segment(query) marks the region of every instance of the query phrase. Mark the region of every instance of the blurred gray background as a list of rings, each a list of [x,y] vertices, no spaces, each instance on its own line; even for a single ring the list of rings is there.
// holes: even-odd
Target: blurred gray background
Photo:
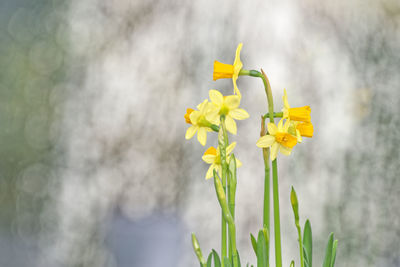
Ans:
[[[71,266],[119,267],[124,266],[198,266],[190,241],[190,233],[195,232],[206,255],[213,248],[219,250],[220,213],[212,182],[203,180],[208,166],[200,160],[205,149],[194,139],[187,141],[183,138],[187,128],[183,116],[187,107],[194,107],[208,96],[208,89],[217,88],[227,95],[232,92],[231,80],[212,81],[213,60],[232,64],[237,43],[243,42],[242,60],[246,69],[264,69],[271,81],[277,110],[281,109],[283,89],[287,89],[291,106],[311,105],[315,135],[295,148],[291,157],[279,157],[280,192],[284,266],[288,266],[291,259],[298,260],[297,237],[289,200],[290,185],[294,185],[299,196],[301,223],[308,217],[312,222],[314,238],[314,266],[320,266],[329,232],[334,231],[339,242],[336,266],[400,266],[400,118],[400,3],[396,0],[316,1],[226,1],[48,0],[1,0],[0,7],[0,267]],[[249,239],[249,232],[255,233],[261,226],[263,175],[261,151],[255,146],[259,133],[259,116],[268,109],[260,80],[242,77],[237,81],[243,95],[241,106],[250,112],[250,119],[238,123],[238,135],[230,138],[238,143],[234,153],[244,164],[238,171],[237,216],[238,246],[243,264],[256,262]],[[208,145],[215,145],[216,139],[209,134]]]

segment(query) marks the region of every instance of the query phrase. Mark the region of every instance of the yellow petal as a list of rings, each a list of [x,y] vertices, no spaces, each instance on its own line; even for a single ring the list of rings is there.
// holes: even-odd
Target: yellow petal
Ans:
[[[286,120],[283,126],[284,127],[282,127],[284,132],[288,132],[288,131],[290,124],[290,120]]]
[[[230,110],[237,109],[240,104],[240,97],[235,95],[229,95],[224,98],[224,103],[223,101],[224,106],[225,106]]]
[[[278,151],[280,145],[276,142],[272,145],[270,152],[270,156],[272,161],[276,159]]]
[[[226,154],[228,155],[231,154],[236,145],[236,142],[233,142],[229,145],[228,146],[226,150]]]
[[[234,93],[241,97],[241,94],[237,86],[236,80],[238,79],[239,73],[243,66],[243,65],[240,59],[240,54],[242,47],[242,45],[244,44],[240,43],[237,48],[234,62],[233,67],[233,74],[232,78],[234,87]]]
[[[234,89],[234,94],[235,94],[241,98],[241,94],[238,88],[237,83],[238,75],[236,75],[234,74],[232,78]]]
[[[281,119],[278,123],[277,129],[278,127],[278,132],[284,132],[283,127],[283,119]]]
[[[206,174],[206,179],[209,179],[213,177],[214,164],[213,164],[211,165],[210,165]]]
[[[203,155],[202,158],[203,161],[209,164],[213,164],[215,160],[216,156],[215,155],[211,155],[210,154],[206,155]]]
[[[236,164],[237,168],[238,168],[242,166],[242,162],[238,159],[236,157]]]
[[[270,135],[274,135],[276,134],[278,130],[277,126],[273,123],[268,123],[267,126],[268,132]]]
[[[189,117],[193,125],[196,125],[198,121],[199,117],[200,119],[201,113],[198,111],[194,111],[190,113]]]
[[[256,144],[259,147],[270,147],[275,141],[275,137],[270,135],[267,135],[260,137]]]
[[[198,129],[198,126],[192,126],[194,125],[190,126],[187,130],[185,135],[185,139],[191,139],[195,134]]]
[[[237,131],[237,128],[236,123],[230,116],[226,116],[225,120],[226,128],[229,132],[235,135],[236,135]]]
[[[248,118],[249,116],[249,115],[246,110],[239,108],[235,108],[237,109],[230,110],[229,115],[230,116],[234,119],[239,120],[243,120]]]
[[[302,137],[300,132],[297,128],[296,130],[296,134],[297,140],[300,144],[302,141]]]
[[[205,146],[207,138],[207,131],[205,127],[199,127],[197,135],[197,138],[200,144],[204,146]]]
[[[214,67],[213,76],[213,80],[216,81],[217,79],[226,78],[231,78],[233,75],[234,71],[234,67],[233,65],[221,63],[217,61],[214,61]]]
[[[205,112],[204,111],[208,104],[208,99],[205,99],[203,102],[197,105],[197,109],[201,112]]]
[[[288,156],[289,155],[291,154],[291,150],[293,150],[291,148],[287,148],[287,147],[281,145],[279,150],[280,150],[281,153]]]
[[[209,90],[209,97],[212,103],[213,103],[220,107],[223,104],[224,100],[223,96],[219,91],[212,89],[213,90]]]
[[[219,125],[220,121],[220,117],[217,110],[217,112],[216,112],[213,110],[207,112],[205,118],[206,116],[206,120],[213,124],[218,125]]]
[[[284,105],[284,109],[289,109],[290,107],[289,103],[288,102],[286,89],[284,89],[283,101]]]

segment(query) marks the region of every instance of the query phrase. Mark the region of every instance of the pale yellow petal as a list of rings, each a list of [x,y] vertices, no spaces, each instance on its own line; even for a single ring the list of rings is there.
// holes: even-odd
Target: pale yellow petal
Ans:
[[[280,145],[279,148],[280,152],[285,155],[287,155],[287,156],[291,154],[291,150],[293,149],[289,148],[288,148],[284,146]]]
[[[195,134],[198,129],[198,126],[192,126],[194,125],[190,126],[187,130],[185,135],[185,139],[191,139]]]
[[[300,144],[302,141],[302,137],[299,130],[297,128],[296,130],[296,134],[297,140]]]
[[[210,164],[214,163],[216,156],[214,155],[207,154],[202,156],[202,160],[207,163]]]
[[[285,109],[289,109],[290,107],[289,103],[288,102],[286,89],[284,89],[284,93],[283,98],[284,107]]]
[[[243,120],[249,118],[249,114],[245,110],[240,108],[236,108],[236,109],[230,111],[229,114],[233,119],[239,120]]]
[[[238,75],[234,74],[233,74],[232,78],[234,89],[234,94],[235,94],[240,98],[241,98],[241,94],[238,88],[237,83]]]
[[[228,155],[231,154],[236,145],[236,142],[233,142],[229,145],[228,146],[226,150],[226,154]]]
[[[206,175],[206,179],[209,179],[213,177],[214,164],[212,164],[208,169]]]
[[[281,119],[278,123],[277,129],[278,127],[278,132],[284,132],[283,127],[283,119]]]
[[[288,132],[288,130],[290,125],[290,121],[291,120],[287,119],[284,124],[283,127],[283,132]]]
[[[235,135],[236,135],[237,131],[237,128],[236,123],[230,116],[226,116],[225,120],[226,128],[229,132]]]
[[[242,162],[238,159],[236,157],[236,164],[237,168],[238,168],[242,166]]]
[[[277,126],[273,123],[268,123],[267,125],[268,133],[271,135],[276,135],[276,134],[278,130]]]
[[[224,104],[229,110],[233,110],[239,107],[240,103],[240,97],[236,95],[228,95],[230,96],[226,96],[224,100]]]
[[[276,159],[278,151],[280,145],[276,142],[271,146],[270,153],[270,157],[272,161]]]
[[[203,113],[208,104],[208,99],[205,99],[203,102],[198,105],[197,104],[197,109],[201,112],[199,113]]]
[[[219,125],[220,119],[219,121],[220,117],[217,111],[216,113],[215,110],[211,110],[207,112],[205,116],[206,120],[213,124],[218,125]]]
[[[220,107],[223,103],[224,99],[223,100],[223,96],[219,91],[212,89],[213,90],[209,90],[209,97],[212,103],[213,103]]]
[[[204,146],[206,145],[207,135],[207,131],[205,127],[199,127],[197,135],[197,138],[200,144]]]
[[[260,137],[256,144],[259,147],[270,147],[275,141],[275,137],[270,135],[267,135]]]
[[[198,111],[193,111],[189,116],[190,120],[192,123],[192,124],[196,125],[200,116],[201,116],[201,113]]]
[[[241,68],[242,70],[243,64],[240,59],[240,54],[242,47],[243,44],[241,43],[237,46],[235,58],[233,65],[233,73],[232,77],[234,88],[234,93],[237,94],[241,99],[241,94],[237,86],[237,81]]]

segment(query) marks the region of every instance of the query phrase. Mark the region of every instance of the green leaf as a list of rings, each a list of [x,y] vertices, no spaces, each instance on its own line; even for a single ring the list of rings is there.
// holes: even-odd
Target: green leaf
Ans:
[[[224,260],[224,267],[232,267],[232,265],[229,258],[227,257],[225,257]]]
[[[293,259],[290,264],[290,267],[295,267],[295,263]]]
[[[328,243],[326,248],[325,257],[323,264],[323,267],[330,267],[332,262],[332,257],[333,245],[333,241],[334,237],[332,232],[329,237]]]
[[[304,254],[307,260],[305,260],[307,263],[306,267],[312,267],[312,232],[311,225],[309,220],[307,220],[304,227],[303,238],[303,245],[305,253]]]
[[[212,257],[213,255],[211,251],[207,259],[207,265],[205,266],[210,267],[211,267],[212,261]]]
[[[251,233],[250,235],[251,241],[253,249],[256,255],[257,255],[257,242],[255,238]]]
[[[309,267],[309,261],[308,257],[307,252],[304,247],[303,245],[303,251],[304,261],[304,265],[305,267]]]
[[[265,238],[264,233],[261,229],[258,234],[257,245],[257,266],[260,267],[267,267],[268,260],[267,255],[267,251],[266,242]]]
[[[213,249],[212,252],[214,259],[214,267],[221,267],[221,263],[220,258],[217,252]]]
[[[238,267],[241,267],[240,256],[238,251],[236,250],[238,261]]]
[[[331,267],[334,267],[336,255],[336,251],[338,242],[338,240],[335,240],[333,244],[332,255],[331,263]]]

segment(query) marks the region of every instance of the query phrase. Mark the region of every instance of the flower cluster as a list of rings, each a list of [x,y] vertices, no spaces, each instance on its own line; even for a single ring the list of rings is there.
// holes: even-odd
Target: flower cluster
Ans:
[[[270,156],[272,160],[276,159],[278,151],[285,155],[290,155],[293,147],[298,143],[302,142],[302,136],[307,137],[313,137],[313,126],[311,122],[311,108],[308,106],[291,108],[288,102],[286,90],[284,90],[283,102],[284,106],[282,110],[282,117],[277,126],[273,123],[267,123],[268,134],[262,137],[257,141],[256,146],[264,148],[271,147]]]
[[[202,103],[197,106],[197,110],[188,108],[184,117],[186,122],[191,125],[186,132],[185,139],[191,139],[197,132],[197,139],[201,145],[205,146],[207,141],[207,132],[219,132],[222,117],[224,120],[226,130],[232,134],[237,135],[237,129],[236,120],[243,120],[248,118],[249,114],[243,109],[239,107],[241,99],[241,95],[236,82],[243,65],[240,59],[240,52],[243,44],[239,44],[236,51],[236,56],[233,65],[225,64],[215,61],[214,64],[213,81],[223,78],[232,78],[234,91],[233,95],[224,96],[217,90],[209,90],[209,99],[205,99]],[[220,147],[210,147],[205,152],[203,156],[203,160],[210,165],[206,175],[206,179],[212,178],[214,169],[221,175],[221,168]],[[230,145],[226,144],[226,161],[229,161],[231,152],[237,144],[233,141]],[[237,160],[237,167],[242,164]]]

